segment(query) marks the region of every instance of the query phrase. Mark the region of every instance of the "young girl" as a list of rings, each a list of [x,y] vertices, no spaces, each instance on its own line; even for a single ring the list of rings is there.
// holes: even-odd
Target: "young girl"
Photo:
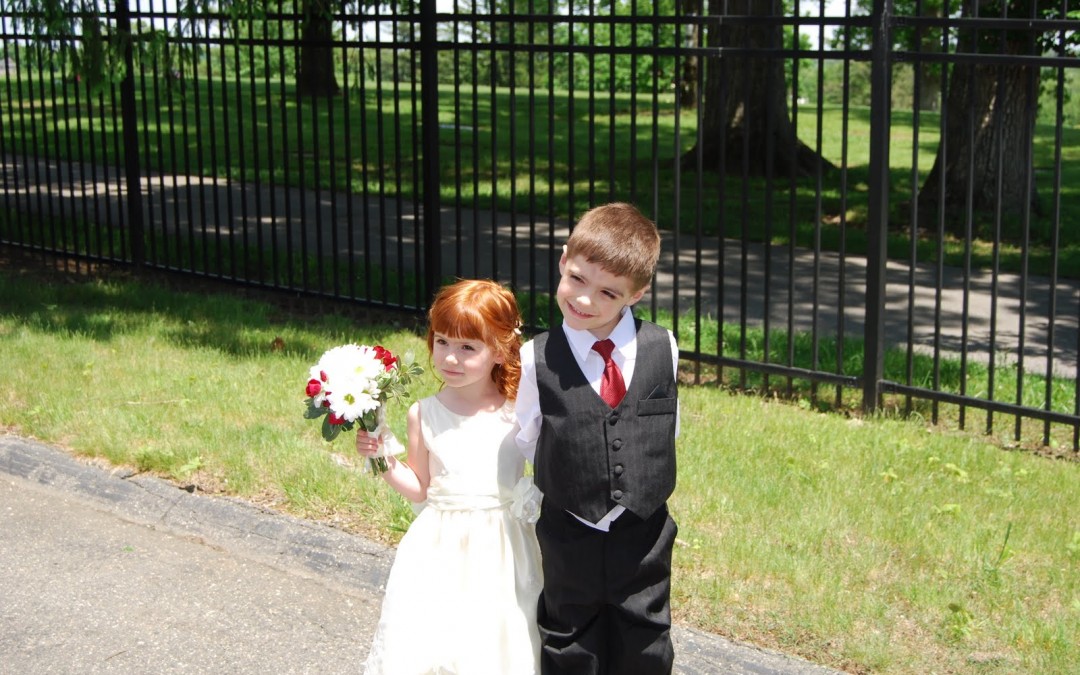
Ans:
[[[532,524],[513,516],[515,489],[524,472],[524,460],[514,441],[517,428],[512,409],[520,374],[519,314],[514,296],[494,281],[464,280],[441,289],[429,312],[428,344],[435,373],[445,385],[437,394],[414,403],[408,411],[407,464],[391,457],[384,479],[410,502],[427,502],[400,542],[386,588],[381,615],[365,667],[368,674],[409,675],[423,673],[453,673],[459,675],[538,673],[539,638],[536,623],[536,606],[542,583],[539,550]],[[357,436],[357,451],[368,458],[376,453],[377,437],[360,431]]]

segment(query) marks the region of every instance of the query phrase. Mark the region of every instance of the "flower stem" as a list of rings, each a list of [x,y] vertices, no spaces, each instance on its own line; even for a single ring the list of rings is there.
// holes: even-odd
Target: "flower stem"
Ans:
[[[384,457],[371,457],[369,460],[369,467],[373,474],[381,474],[386,472],[389,468],[387,461]]]

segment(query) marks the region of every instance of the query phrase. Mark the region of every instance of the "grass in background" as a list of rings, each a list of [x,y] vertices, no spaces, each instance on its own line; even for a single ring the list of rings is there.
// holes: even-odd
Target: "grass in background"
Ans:
[[[699,111],[685,108],[677,118],[674,94],[658,94],[656,112],[650,94],[598,96],[594,93],[478,87],[458,91],[450,84],[439,88],[440,190],[443,205],[575,219],[591,204],[617,199],[636,202],[664,228],[679,227],[686,233],[811,246],[819,236],[823,249],[865,253],[868,210],[869,108],[850,105],[847,121],[840,105],[799,106],[796,122],[800,139],[846,171],[823,174],[819,199],[817,176],[772,181],[729,175],[722,181],[715,170],[676,169],[677,158],[694,146]],[[414,200],[419,176],[418,119],[410,85],[366,81],[329,100],[298,97],[293,84],[267,83],[252,92],[249,81],[226,77],[188,81],[183,91],[137,87],[142,163],[150,169],[338,191]],[[10,145],[44,157],[123,166],[120,124],[110,101],[89,97],[78,84],[26,74],[0,89],[0,119],[9,120]],[[917,130],[911,111],[895,110],[891,119],[889,256],[908,259],[912,235],[921,263],[943,258],[950,266],[964,263],[965,243],[952,235],[939,242],[932,213],[921,213],[918,232],[911,233],[910,202],[934,163],[940,132],[939,114],[922,111]],[[1036,124],[1033,153],[1044,214],[1034,214],[1026,234],[1020,216],[1004,216],[999,264],[1004,271],[1019,272],[1026,261],[1032,274],[1050,275],[1056,138],[1053,125]],[[1061,184],[1058,274],[1080,279],[1080,199],[1080,129],[1065,125],[1061,131]],[[982,213],[976,218],[972,265],[986,269],[993,265],[994,218]],[[530,111],[537,138],[530,140],[527,123],[509,111]]]
[[[943,432],[912,421],[849,418],[703,386],[683,386],[678,486],[670,506],[681,527],[675,554],[673,604],[677,621],[856,672],[1072,673],[1080,662],[1080,537],[1080,465],[1000,449],[979,436]],[[235,495],[392,542],[411,522],[412,510],[383,483],[350,467],[348,441],[329,446],[303,414],[306,370],[326,348],[346,341],[379,342],[397,351],[415,350],[425,365],[424,346],[414,329],[365,314],[348,317],[331,303],[306,303],[299,314],[233,295],[177,291],[133,281],[51,282],[0,272],[0,423],[12,431],[211,492]],[[413,391],[418,397],[437,390],[429,374]],[[392,425],[404,431],[404,410],[392,410]]]

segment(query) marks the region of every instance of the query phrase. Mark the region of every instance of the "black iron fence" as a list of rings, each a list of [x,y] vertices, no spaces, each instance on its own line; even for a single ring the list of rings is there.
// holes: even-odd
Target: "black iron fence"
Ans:
[[[156,268],[419,313],[446,277],[493,277],[520,291],[527,325],[540,328],[558,321],[553,301],[560,248],[576,217],[594,204],[633,201],[664,229],[664,254],[643,312],[675,329],[693,377],[803,397],[812,402],[896,406],[937,419],[944,408],[964,426],[970,410],[1021,441],[1023,420],[1032,420],[1041,443],[1079,442],[1080,410],[1077,372],[1080,254],[1080,102],[1070,96],[1080,75],[1080,15],[1066,2],[781,2],[777,0],[462,0],[344,4],[313,0],[244,3],[131,0],[105,4],[4,0],[0,14],[0,242],[85,265],[101,261]]]

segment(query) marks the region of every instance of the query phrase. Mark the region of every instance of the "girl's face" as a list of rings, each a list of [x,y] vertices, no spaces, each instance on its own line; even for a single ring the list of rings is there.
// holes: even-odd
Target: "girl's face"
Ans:
[[[432,349],[432,362],[440,377],[447,387],[462,388],[473,386],[494,386],[491,376],[492,368],[497,364],[503,363],[503,359],[482,340],[474,339],[451,338],[435,331]]]

